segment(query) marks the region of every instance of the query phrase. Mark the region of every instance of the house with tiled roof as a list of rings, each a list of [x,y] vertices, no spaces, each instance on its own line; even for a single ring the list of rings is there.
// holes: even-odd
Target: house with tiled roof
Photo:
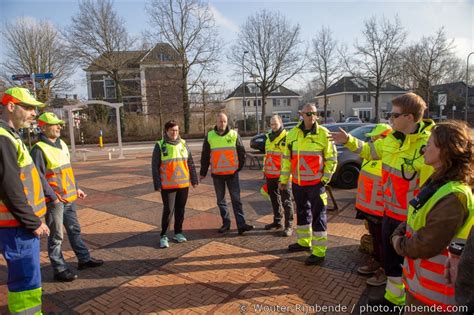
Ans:
[[[254,83],[246,82],[241,84],[227,96],[224,100],[225,109],[229,116],[233,121],[242,120],[244,119],[244,113],[246,118],[255,117],[257,112],[261,120],[262,108],[262,97],[259,88]],[[299,94],[283,86],[281,86],[268,95],[266,99],[266,117],[267,121],[272,115],[277,114],[281,116],[284,122],[291,121],[298,117],[298,103],[300,98]],[[244,97],[245,99],[245,109],[244,106]]]
[[[182,114],[182,89],[181,70],[176,61],[178,59],[176,51],[169,44],[159,43],[152,48],[148,50],[113,52],[113,58],[121,61],[122,65],[120,70],[124,108],[128,112],[134,112],[144,114],[158,114],[161,106],[161,112],[173,117]],[[103,65],[110,59],[100,56],[85,69],[87,79],[88,95],[88,100],[104,100],[112,103],[117,102],[116,87],[114,82],[103,69]]]
[[[337,121],[342,121],[345,117],[356,116],[360,118],[364,121],[369,121],[375,118],[375,87],[370,79],[365,79],[349,76],[342,78],[327,88],[328,105],[327,109],[328,113],[328,117],[332,117]],[[379,97],[379,112],[382,118],[384,113],[391,110],[391,100],[400,95],[407,93],[409,91],[390,83],[385,83],[382,87]],[[319,111],[323,111],[324,107],[324,90],[315,97],[316,104]]]

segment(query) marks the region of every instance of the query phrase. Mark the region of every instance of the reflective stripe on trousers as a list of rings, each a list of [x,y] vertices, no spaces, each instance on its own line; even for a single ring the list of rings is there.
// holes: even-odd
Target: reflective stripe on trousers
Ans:
[[[406,296],[404,286],[402,279],[402,277],[387,277],[387,282],[385,290],[385,296],[384,294],[385,299],[396,305],[404,305]]]

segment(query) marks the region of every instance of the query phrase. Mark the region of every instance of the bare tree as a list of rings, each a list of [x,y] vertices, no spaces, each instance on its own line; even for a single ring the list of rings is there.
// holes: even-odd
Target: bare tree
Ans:
[[[310,59],[314,67],[316,74],[318,83],[320,83],[323,89],[324,97],[324,122],[326,122],[327,116],[327,88],[340,78],[343,72],[343,63],[340,57],[337,53],[337,41],[333,39],[331,30],[327,27],[323,26],[316,36],[313,40],[313,50]]]
[[[81,0],[79,3],[79,11],[77,15],[72,17],[72,21],[70,27],[66,29],[65,34],[69,42],[69,50],[78,60],[82,66],[92,66],[101,71],[104,71],[115,83],[117,99],[120,103],[123,94],[121,81],[124,74],[123,69],[127,62],[129,62],[129,57],[124,53],[132,48],[134,41],[127,33],[124,20],[118,16],[113,7],[113,2],[110,0]]]
[[[353,75],[368,82],[368,90],[370,94],[372,84],[375,91],[374,100],[375,98],[375,118],[378,123],[379,119],[379,98],[382,87],[393,79],[396,74],[398,69],[396,61],[407,35],[402,26],[397,15],[392,23],[383,17],[379,24],[375,16],[374,16],[364,21],[363,36],[363,42],[359,43],[356,39],[354,46],[355,51],[353,58],[349,58],[347,54],[343,56],[347,70]]]
[[[461,66],[453,51],[454,49],[454,40],[449,40],[446,36],[443,26],[434,35],[425,37],[409,46],[403,51],[404,69],[414,83],[416,90],[425,100],[430,105],[432,91],[431,86],[444,82],[454,77],[462,78]]]
[[[247,18],[245,25],[241,26],[236,44],[232,46],[229,58],[236,66],[244,67],[244,71],[258,76],[260,80],[257,84],[262,96],[262,118],[261,123],[262,131],[265,126],[266,102],[265,102],[268,95],[283,85],[301,71],[305,64],[304,52],[300,50],[300,25],[292,25],[279,13],[262,10]],[[242,52],[248,51],[247,63],[242,66]]]
[[[12,83],[11,78],[11,74],[21,74],[44,73],[52,72],[55,78],[51,80],[43,80],[39,81],[39,87],[37,90],[37,95],[40,100],[46,101],[50,98],[52,90],[59,91],[65,90],[72,87],[67,81],[73,73],[75,68],[72,62],[71,56],[66,52],[65,45],[60,35],[52,23],[46,20],[40,21],[30,18],[20,18],[11,23],[6,23],[1,31],[3,42],[6,48],[5,59],[1,64],[1,76],[8,82]]]
[[[177,53],[178,57],[175,61],[176,65],[181,68],[184,121],[185,133],[189,133],[190,117],[189,92],[200,78],[204,72],[212,67],[217,61],[218,54],[220,49],[220,43],[218,39],[218,33],[214,18],[210,10],[209,6],[198,0],[150,0],[147,6],[147,11],[150,17],[150,24],[154,29],[153,34],[159,39],[171,45]]]

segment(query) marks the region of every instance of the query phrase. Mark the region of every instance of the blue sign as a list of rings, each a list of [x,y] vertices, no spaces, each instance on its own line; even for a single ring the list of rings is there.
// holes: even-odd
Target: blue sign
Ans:
[[[36,80],[40,80],[53,79],[53,73],[37,73],[39,74],[34,74],[35,81]]]
[[[27,80],[31,80],[31,75],[29,74],[15,74],[17,75],[12,75],[12,80],[14,81]]]

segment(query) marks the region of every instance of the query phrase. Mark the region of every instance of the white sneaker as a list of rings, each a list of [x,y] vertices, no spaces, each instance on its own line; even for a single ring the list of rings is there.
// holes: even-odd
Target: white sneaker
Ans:
[[[160,248],[168,248],[169,246],[169,241],[167,236],[165,235],[163,235],[160,240]]]

